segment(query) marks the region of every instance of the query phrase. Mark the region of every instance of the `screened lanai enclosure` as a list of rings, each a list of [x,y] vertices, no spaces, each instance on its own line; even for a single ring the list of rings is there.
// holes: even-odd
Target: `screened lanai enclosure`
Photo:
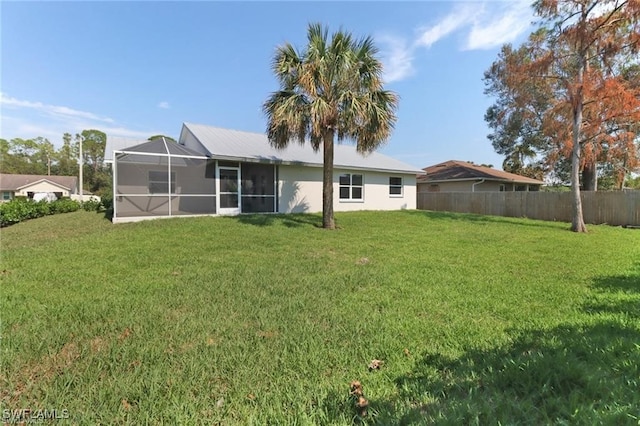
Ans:
[[[114,152],[113,164],[114,206],[113,221],[118,222],[139,220],[151,217],[192,216],[203,215],[275,212],[277,203],[276,196],[276,165],[260,163],[243,163],[211,158],[174,142],[159,139]]]

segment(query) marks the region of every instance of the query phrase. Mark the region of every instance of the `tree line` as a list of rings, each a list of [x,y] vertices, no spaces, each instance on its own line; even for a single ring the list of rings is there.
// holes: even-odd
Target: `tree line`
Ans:
[[[79,176],[79,146],[82,139],[83,161],[83,178],[84,190],[100,195],[111,192],[111,168],[104,165],[104,154],[106,142],[106,134],[98,130],[90,129],[77,134],[64,133],[62,137],[63,144],[57,149],[51,141],[46,138],[38,137],[31,139],[14,138],[10,140],[0,139],[0,155],[2,159],[0,163],[0,172],[10,174],[27,174],[65,176]]]

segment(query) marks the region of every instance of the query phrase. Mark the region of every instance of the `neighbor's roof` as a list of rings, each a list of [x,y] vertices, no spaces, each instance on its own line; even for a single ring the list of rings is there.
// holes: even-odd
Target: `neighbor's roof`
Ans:
[[[212,157],[236,161],[277,163],[282,164],[297,164],[311,166],[323,166],[323,151],[314,152],[308,144],[302,145],[292,141],[287,148],[280,150],[274,148],[270,145],[266,134],[232,130],[191,123],[184,123],[179,142],[183,143],[186,137],[185,132],[189,132]],[[419,169],[395,159],[377,152],[373,152],[365,156],[357,152],[355,146],[346,144],[336,144],[334,154],[334,168],[341,168],[386,171],[414,174],[423,172]]]
[[[426,183],[455,181],[485,179],[497,181],[520,183],[535,184],[541,185],[545,183],[542,181],[498,170],[488,167],[476,165],[463,161],[452,160],[430,166],[423,169],[427,174],[418,177],[417,183]]]
[[[73,176],[59,176],[37,175],[9,174],[0,174],[0,190],[9,191],[14,191],[20,188],[42,181],[47,181],[69,190],[77,188],[77,177]]]

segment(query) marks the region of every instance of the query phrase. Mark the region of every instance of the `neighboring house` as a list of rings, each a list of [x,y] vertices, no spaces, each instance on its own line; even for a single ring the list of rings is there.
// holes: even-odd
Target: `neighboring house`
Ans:
[[[488,167],[476,165],[468,162],[451,160],[424,168],[425,175],[418,176],[417,181],[418,192],[467,192],[490,191],[539,191],[544,182],[542,181],[498,170]]]
[[[269,213],[322,212],[323,153],[314,152],[310,146],[291,143],[286,149],[278,150],[270,146],[266,135],[184,123],[178,144],[160,139],[151,141],[135,141],[114,137],[107,137],[105,162],[112,163],[114,174],[114,222],[134,221],[156,217],[200,215],[230,215],[242,213]],[[363,156],[351,145],[336,144],[334,159],[334,211],[365,210],[395,210],[416,208],[416,175],[421,170],[376,152]]]
[[[18,196],[33,198],[35,193],[53,193],[58,199],[62,197],[69,197],[73,194],[77,194],[78,182],[77,177],[71,176],[24,175],[20,174],[0,174],[0,189],[1,201],[8,201]]]

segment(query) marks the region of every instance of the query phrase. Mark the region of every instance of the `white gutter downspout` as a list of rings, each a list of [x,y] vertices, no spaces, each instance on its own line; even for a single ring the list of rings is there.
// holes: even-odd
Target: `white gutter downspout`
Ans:
[[[481,184],[485,182],[485,179],[484,178],[479,181],[472,184],[472,192],[475,192],[475,186]]]

